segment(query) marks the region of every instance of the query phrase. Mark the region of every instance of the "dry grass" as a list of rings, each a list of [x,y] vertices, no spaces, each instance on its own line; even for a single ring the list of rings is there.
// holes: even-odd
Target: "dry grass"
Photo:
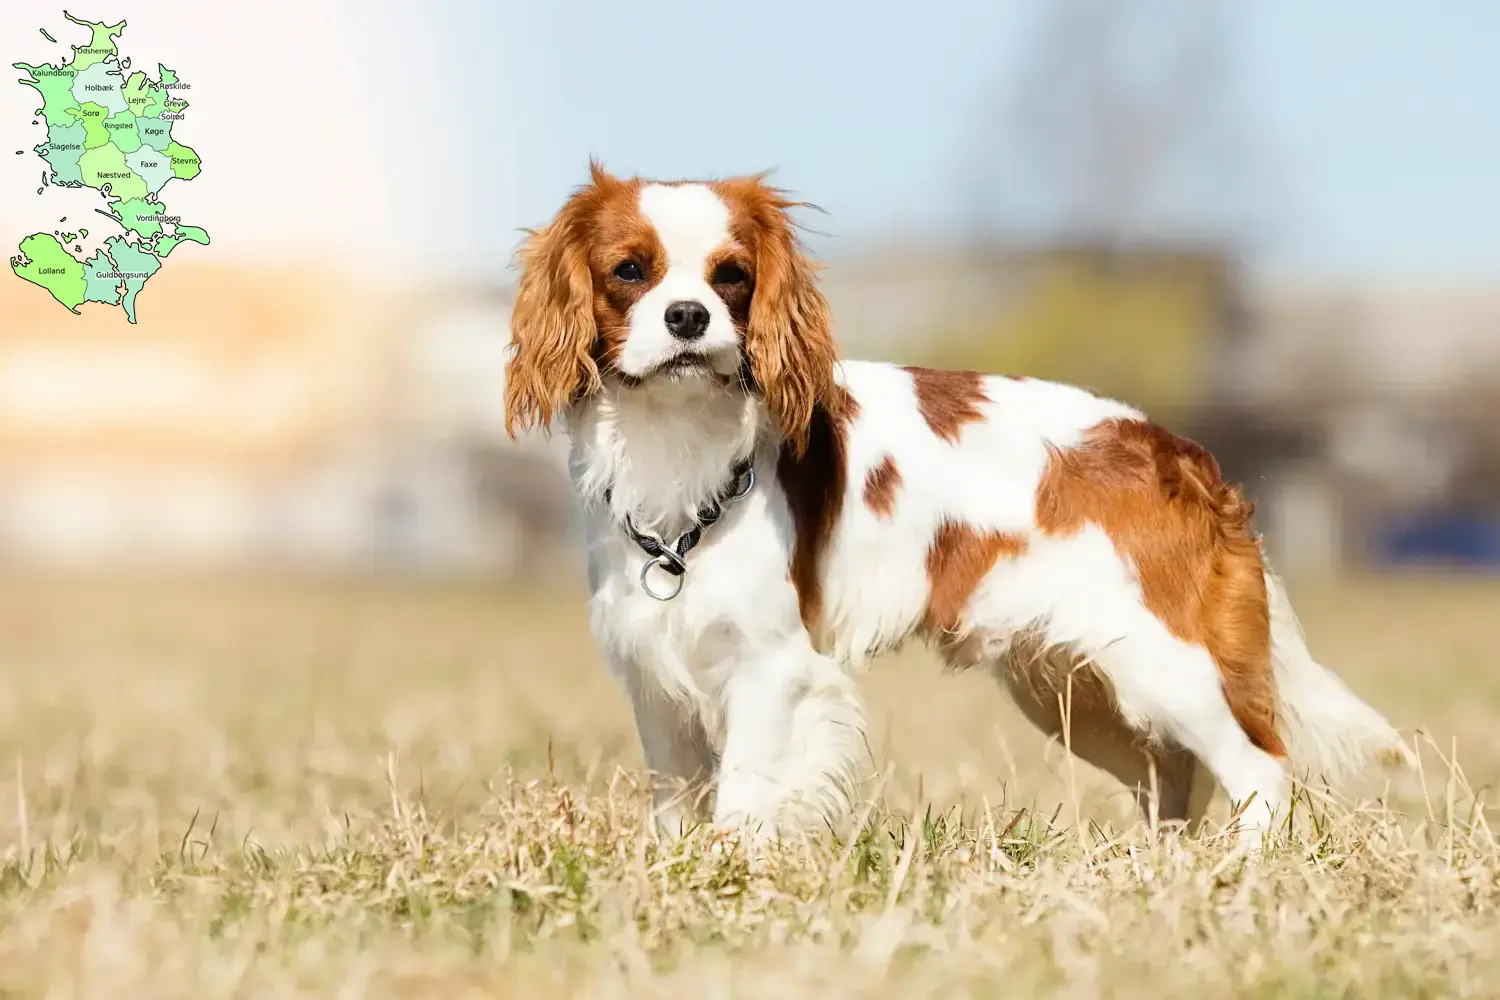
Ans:
[[[1304,802],[1288,844],[1249,866],[1216,841],[1157,836],[1137,826],[1111,783],[1047,750],[982,677],[943,678],[922,655],[881,664],[871,676],[873,805],[858,838],[799,846],[758,862],[705,837],[659,846],[643,835],[639,758],[622,694],[593,658],[578,594],[522,598],[471,587],[0,582],[0,995],[118,997],[602,995],[735,996],[1083,995],[1146,996],[1494,995],[1500,988],[1500,854],[1476,797],[1500,771],[1499,584],[1450,582],[1365,583],[1296,591],[1317,650],[1401,724],[1427,728],[1425,781],[1390,791],[1388,807]],[[1455,740],[1468,776],[1447,764]]]

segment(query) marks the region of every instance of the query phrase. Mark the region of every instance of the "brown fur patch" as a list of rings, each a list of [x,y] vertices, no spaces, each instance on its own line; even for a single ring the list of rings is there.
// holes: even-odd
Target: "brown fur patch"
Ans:
[[[927,560],[930,594],[922,628],[933,640],[942,643],[960,631],[962,611],[978,585],[1000,557],[1015,558],[1026,552],[1026,539],[1021,535],[981,530],[960,522],[946,521],[940,525],[929,546]]]
[[[866,478],[863,495],[865,504],[877,517],[888,519],[894,509],[896,493],[902,482],[902,478],[892,456],[888,454],[883,457],[881,462],[870,470]]]
[[[824,556],[842,510],[848,475],[847,456],[848,423],[858,414],[858,403],[841,387],[835,386],[836,410],[821,406],[814,410],[805,448],[799,449],[789,442],[783,444],[778,457],[777,478],[787,498],[795,534],[789,573],[798,595],[800,615],[815,647],[823,650],[822,623],[823,601],[821,576]]]
[[[950,443],[957,443],[962,426],[983,419],[978,405],[990,401],[984,390],[982,374],[971,371],[939,370],[907,366],[907,370],[913,377],[918,410],[934,434]]]
[[[1276,698],[1270,658],[1269,612],[1259,545],[1250,527],[1252,506],[1240,490],[1223,482],[1217,461],[1199,445],[1143,420],[1111,420],[1094,427],[1078,447],[1053,452],[1037,494],[1037,522],[1042,531],[1055,535],[1072,534],[1091,521],[1108,533],[1117,551],[1135,566],[1146,606],[1178,639],[1206,647],[1220,669],[1225,696],[1236,719],[1256,747],[1281,757],[1286,753],[1276,727]]]

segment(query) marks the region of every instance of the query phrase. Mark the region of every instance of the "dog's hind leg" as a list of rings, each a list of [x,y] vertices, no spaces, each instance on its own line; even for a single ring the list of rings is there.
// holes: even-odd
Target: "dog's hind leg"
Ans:
[[[1041,649],[1036,634],[1024,634],[1007,644],[1007,655],[989,662],[990,668],[1029,721],[1084,760],[1117,778],[1133,795],[1147,823],[1180,823],[1195,832],[1205,815],[1215,785],[1192,753],[1171,744],[1149,740],[1121,718],[1109,686],[1090,665],[1078,663],[1064,652]]]
[[[1143,618],[1137,627],[1092,651],[1092,661],[1110,684],[1123,721],[1135,729],[1189,753],[1206,767],[1241,811],[1238,823],[1242,842],[1256,844],[1289,805],[1289,778],[1283,756],[1258,742],[1241,724],[1228,700],[1218,665],[1206,649],[1172,637],[1151,618]],[[1173,780],[1173,798],[1185,783],[1188,803],[1192,804],[1194,775],[1184,766],[1175,770],[1189,774],[1181,781]]]
[[[1138,803],[1148,820],[1163,823],[1182,823],[1189,833],[1197,832],[1206,813],[1216,785],[1212,776],[1191,753],[1179,747],[1163,747],[1152,749],[1151,756],[1156,774],[1155,790],[1148,788],[1137,792]]]

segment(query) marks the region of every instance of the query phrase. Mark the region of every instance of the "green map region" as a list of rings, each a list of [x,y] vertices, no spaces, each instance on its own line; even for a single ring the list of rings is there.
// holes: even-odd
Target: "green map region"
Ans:
[[[185,242],[209,245],[209,233],[171,213],[160,192],[171,182],[188,183],[199,176],[203,164],[194,149],[180,142],[174,132],[184,121],[189,103],[182,94],[192,88],[167,67],[158,64],[155,75],[131,70],[130,58],[122,56],[116,44],[127,23],[88,22],[63,12],[69,22],[87,31],[89,37],[56,63],[12,64],[26,75],[18,82],[36,91],[42,104],[34,114],[46,130],[46,140],[33,148],[46,164],[40,195],[49,187],[88,188],[99,192],[102,207],[95,210],[111,222],[115,231],[92,250],[75,241],[88,237],[89,230],[38,232],[23,238],[9,264],[15,275],[44,289],[63,306],[76,314],[84,303],[95,302],[122,309],[128,321],[135,324],[137,296],[173,250]],[[44,39],[55,40],[42,28]]]

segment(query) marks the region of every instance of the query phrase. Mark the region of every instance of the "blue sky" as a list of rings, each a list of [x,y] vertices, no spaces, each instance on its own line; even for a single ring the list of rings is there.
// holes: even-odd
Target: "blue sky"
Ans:
[[[674,0],[631,4],[444,1],[433,11],[448,86],[467,96],[469,128],[487,196],[468,238],[484,259],[503,260],[516,240],[515,227],[543,222],[582,175],[590,152],[619,172],[671,176],[719,175],[776,166],[778,181],[825,207],[816,248],[831,258],[894,232],[949,237],[971,224],[968,193],[985,142],[976,127],[1013,86],[1034,37],[1036,2],[870,0],[858,5],[769,0],[733,5]],[[1455,0],[1439,5],[1390,0],[1259,0],[1239,7],[1230,40],[1255,195],[1254,263],[1265,274],[1374,280],[1472,279],[1500,273],[1500,2]],[[1226,182],[1227,198],[1240,198],[1237,182]]]

